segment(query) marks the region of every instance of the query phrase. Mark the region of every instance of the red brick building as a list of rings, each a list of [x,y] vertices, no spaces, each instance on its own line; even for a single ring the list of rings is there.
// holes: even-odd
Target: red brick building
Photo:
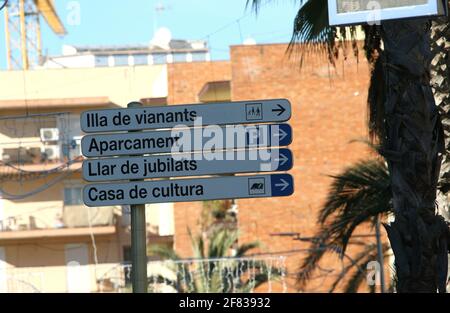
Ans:
[[[289,277],[293,278],[309,244],[286,236],[273,236],[277,233],[298,233],[302,236],[312,236],[317,229],[317,213],[323,203],[331,181],[327,175],[338,173],[356,161],[365,158],[369,155],[365,145],[349,141],[367,136],[366,121],[366,103],[370,69],[363,58],[360,62],[353,56],[338,61],[335,68],[328,63],[326,55],[314,53],[306,55],[300,68],[299,58],[289,58],[286,52],[287,46],[282,44],[231,46],[230,61],[172,64],[168,66],[169,87],[168,104],[194,103],[203,101],[244,100],[286,98],[292,103],[292,118],[289,122],[292,126],[294,134],[293,142],[290,147],[294,155],[294,166],[290,173],[294,176],[295,188],[294,195],[284,198],[238,200],[238,224],[241,242],[259,240],[264,244],[261,253],[286,256]],[[186,258],[192,254],[187,228],[197,231],[203,203],[176,203],[175,208],[175,250]],[[326,258],[324,266],[338,270],[341,265],[337,258]],[[309,291],[326,291],[323,280],[312,282]],[[297,291],[291,278],[288,285],[288,291]]]

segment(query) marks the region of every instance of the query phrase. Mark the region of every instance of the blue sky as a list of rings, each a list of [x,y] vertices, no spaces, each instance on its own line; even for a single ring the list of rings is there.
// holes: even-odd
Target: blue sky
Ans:
[[[43,21],[42,37],[44,54],[57,55],[61,53],[62,44],[83,45],[103,45],[146,44],[152,39],[155,28],[166,27],[171,29],[173,39],[209,39],[209,45],[213,59],[227,59],[229,55],[228,46],[238,44],[250,37],[255,39],[257,43],[288,42],[290,38],[293,22],[299,1],[289,0],[277,0],[263,6],[258,15],[245,6],[246,0],[105,0],[54,0],[57,10],[69,34],[61,38],[53,34]],[[6,65],[3,14],[0,14],[1,27],[0,38],[0,68],[4,69]],[[166,9],[157,14],[155,8],[162,5]],[[80,17],[78,24],[76,13],[79,7]]]

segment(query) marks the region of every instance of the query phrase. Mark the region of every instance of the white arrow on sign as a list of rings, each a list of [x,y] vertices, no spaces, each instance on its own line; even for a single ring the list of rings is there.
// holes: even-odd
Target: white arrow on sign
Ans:
[[[136,157],[106,158],[85,160],[83,163],[82,173],[85,180],[92,182],[154,178],[194,176],[212,175],[216,174],[249,173],[277,171],[287,171],[292,168],[292,152],[287,149],[250,149],[252,150],[228,151],[219,151],[211,153],[202,153],[202,152],[173,155],[144,156]]]
[[[280,165],[283,166],[289,161],[291,161],[292,164],[292,153],[290,158],[286,152],[283,151],[288,149],[282,149],[282,151],[280,150],[278,154],[280,156],[275,158],[274,159],[275,162],[280,162]],[[289,152],[291,153],[290,150]]]
[[[285,180],[284,179],[280,179],[281,183],[279,183],[275,184],[276,187],[280,187],[281,189],[279,190],[284,191],[288,186],[289,188],[289,183]]]
[[[239,176],[209,178],[187,179],[135,182],[117,184],[106,184],[88,185],[83,188],[83,200],[86,205],[91,207],[156,203],[185,202],[211,200],[249,198],[290,196],[294,191],[293,176],[286,174],[274,174],[270,175]]]
[[[201,128],[191,128],[168,131],[152,131],[133,133],[99,134],[83,136],[81,143],[82,154],[87,157],[99,157],[110,156],[184,152],[232,149],[255,147],[263,148],[273,146],[286,146],[290,144],[292,140],[292,128],[286,124],[266,124],[262,125],[231,125],[220,127],[217,126],[212,132],[209,127]]]
[[[277,133],[274,133],[274,137],[277,138],[279,138],[280,141],[283,141],[288,135],[288,133],[284,131],[283,130],[281,127]]]
[[[286,99],[274,99],[272,100],[262,100],[216,103],[208,104],[177,105],[154,107],[96,110],[86,111],[82,113],[80,122],[82,130],[87,133],[137,130],[171,128],[181,125],[189,126],[194,126],[200,118],[203,125],[247,124],[273,122],[284,122],[290,119],[291,115],[291,103]]]

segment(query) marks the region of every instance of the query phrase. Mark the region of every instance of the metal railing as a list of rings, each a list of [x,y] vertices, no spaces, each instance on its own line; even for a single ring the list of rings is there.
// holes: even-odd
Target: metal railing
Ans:
[[[152,261],[147,263],[149,292],[162,293],[173,293],[216,292],[220,293],[253,292],[287,292],[285,257],[279,256],[269,257],[260,257],[176,260]],[[90,265],[18,268],[7,268],[0,272],[0,292],[76,292],[127,293],[131,292],[131,264],[91,264]]]

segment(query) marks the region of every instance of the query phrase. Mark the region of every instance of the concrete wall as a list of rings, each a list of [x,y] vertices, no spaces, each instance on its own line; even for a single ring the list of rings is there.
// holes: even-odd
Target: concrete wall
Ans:
[[[6,292],[31,292],[35,288],[41,292],[74,292],[78,288],[83,288],[88,292],[97,292],[102,290],[96,280],[108,277],[121,260],[121,250],[114,237],[96,238],[95,245],[98,263],[95,265],[94,246],[88,237],[80,239],[68,238],[64,241],[54,242],[37,242],[33,244],[11,245],[2,246],[5,252],[6,269],[3,286],[7,288]],[[86,264],[67,266],[69,262],[78,261],[76,258],[71,261],[69,250],[78,246],[86,249],[88,258]]]
[[[75,136],[82,135],[78,125],[80,113],[87,109],[64,105],[65,99],[94,98],[104,97],[114,103],[124,106],[129,102],[143,98],[158,98],[167,96],[167,69],[165,65],[128,67],[73,69],[53,69],[45,70],[0,72],[0,100],[7,105],[9,109],[2,109],[1,115],[18,117],[13,119],[0,119],[0,148],[38,147],[42,146],[39,134],[39,128],[58,127],[64,135],[56,144],[61,144]],[[102,291],[96,282],[124,260],[123,247],[130,245],[130,234],[126,224],[118,223],[115,234],[94,236],[95,244],[90,236],[67,236],[59,238],[33,239],[29,238],[0,241],[0,292],[5,285],[8,291],[33,291],[31,285],[44,292],[63,292],[69,290],[69,277],[88,277],[88,291]],[[28,225],[32,215],[35,219],[37,228],[46,229],[56,228],[57,219],[63,216],[63,209],[72,209],[64,206],[64,186],[85,185],[79,170],[72,172],[66,170],[51,174],[42,174],[12,175],[17,172],[11,168],[2,169],[3,173],[9,174],[0,177],[0,185],[3,192],[0,196],[0,219],[6,223],[9,217],[16,217],[16,224]],[[161,231],[164,236],[173,234],[173,208],[169,205],[150,205],[147,211],[148,223]],[[73,268],[67,265],[70,260],[68,249],[80,245],[87,248],[87,263],[79,268]],[[55,99],[50,106],[41,105],[35,107],[25,104],[11,109],[7,101],[42,100]],[[58,120],[57,115],[31,117],[27,114],[45,114],[57,112],[69,112]],[[33,170],[52,169],[52,164],[37,164]],[[83,206],[74,206],[76,210],[88,209]],[[120,207],[115,214],[122,215]],[[23,196],[16,199],[13,195]],[[22,166],[21,170],[30,170]]]
[[[108,97],[114,103],[124,106],[131,101],[138,100],[142,98],[158,98],[167,96],[167,65],[153,65],[149,66],[117,67],[105,68],[61,69],[47,69],[31,71],[0,71],[0,81],[5,82],[0,88],[0,100],[13,100],[58,99],[93,97]]]

